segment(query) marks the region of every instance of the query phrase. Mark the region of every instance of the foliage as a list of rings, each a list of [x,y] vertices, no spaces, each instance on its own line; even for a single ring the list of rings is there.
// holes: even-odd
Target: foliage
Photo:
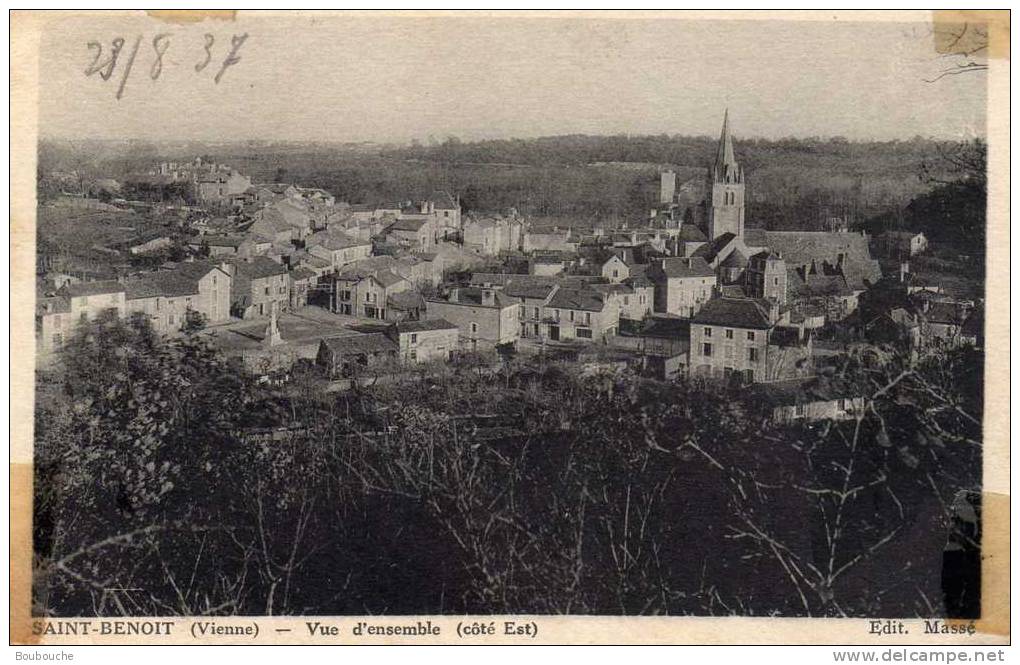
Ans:
[[[40,612],[61,615],[117,614],[502,613],[897,616],[946,614],[939,575],[946,542],[974,538],[954,526],[955,496],[981,487],[981,358],[966,350],[915,360],[892,349],[861,348],[834,371],[865,400],[850,421],[780,426],[730,388],[694,382],[665,383],[645,380],[625,371],[581,373],[576,366],[517,356],[493,369],[490,358],[467,356],[450,365],[409,370],[338,393],[325,392],[314,372],[296,372],[286,389],[261,386],[238,375],[196,335],[160,343],[140,319],[125,324],[104,317],[71,340],[57,374],[40,375],[41,406],[37,420],[36,601]]]

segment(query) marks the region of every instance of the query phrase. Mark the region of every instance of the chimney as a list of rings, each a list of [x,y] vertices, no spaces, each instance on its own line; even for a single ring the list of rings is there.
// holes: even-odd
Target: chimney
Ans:
[[[482,290],[482,297],[481,299],[482,305],[489,306],[495,306],[495,292],[491,289],[486,288]]]

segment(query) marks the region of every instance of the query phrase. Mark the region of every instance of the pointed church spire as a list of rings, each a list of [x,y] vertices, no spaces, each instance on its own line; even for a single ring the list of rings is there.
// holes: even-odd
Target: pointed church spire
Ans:
[[[726,173],[725,166],[731,166],[736,167],[736,161],[734,155],[731,134],[730,136],[728,117],[728,108],[724,112],[724,117],[715,166],[720,175]]]

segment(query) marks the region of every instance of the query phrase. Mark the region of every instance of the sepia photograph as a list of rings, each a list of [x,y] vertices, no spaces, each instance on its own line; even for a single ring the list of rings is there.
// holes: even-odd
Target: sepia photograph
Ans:
[[[848,637],[797,636],[803,642],[1009,643],[1008,264],[1008,12],[290,12],[152,10],[12,13],[12,93],[29,115],[12,114],[12,170],[12,275],[12,414],[12,511],[13,604],[23,608],[22,643],[187,643],[215,639],[406,639],[573,642],[570,618],[666,618],[654,635],[606,635],[606,641],[698,643],[679,631],[687,620],[858,619]],[[712,622],[720,642],[786,641]]]

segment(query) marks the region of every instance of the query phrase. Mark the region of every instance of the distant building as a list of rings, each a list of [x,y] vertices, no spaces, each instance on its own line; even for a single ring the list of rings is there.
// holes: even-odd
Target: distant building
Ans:
[[[882,250],[885,256],[905,259],[923,252],[928,248],[928,240],[923,233],[906,231],[887,231],[876,238],[877,244]]]

